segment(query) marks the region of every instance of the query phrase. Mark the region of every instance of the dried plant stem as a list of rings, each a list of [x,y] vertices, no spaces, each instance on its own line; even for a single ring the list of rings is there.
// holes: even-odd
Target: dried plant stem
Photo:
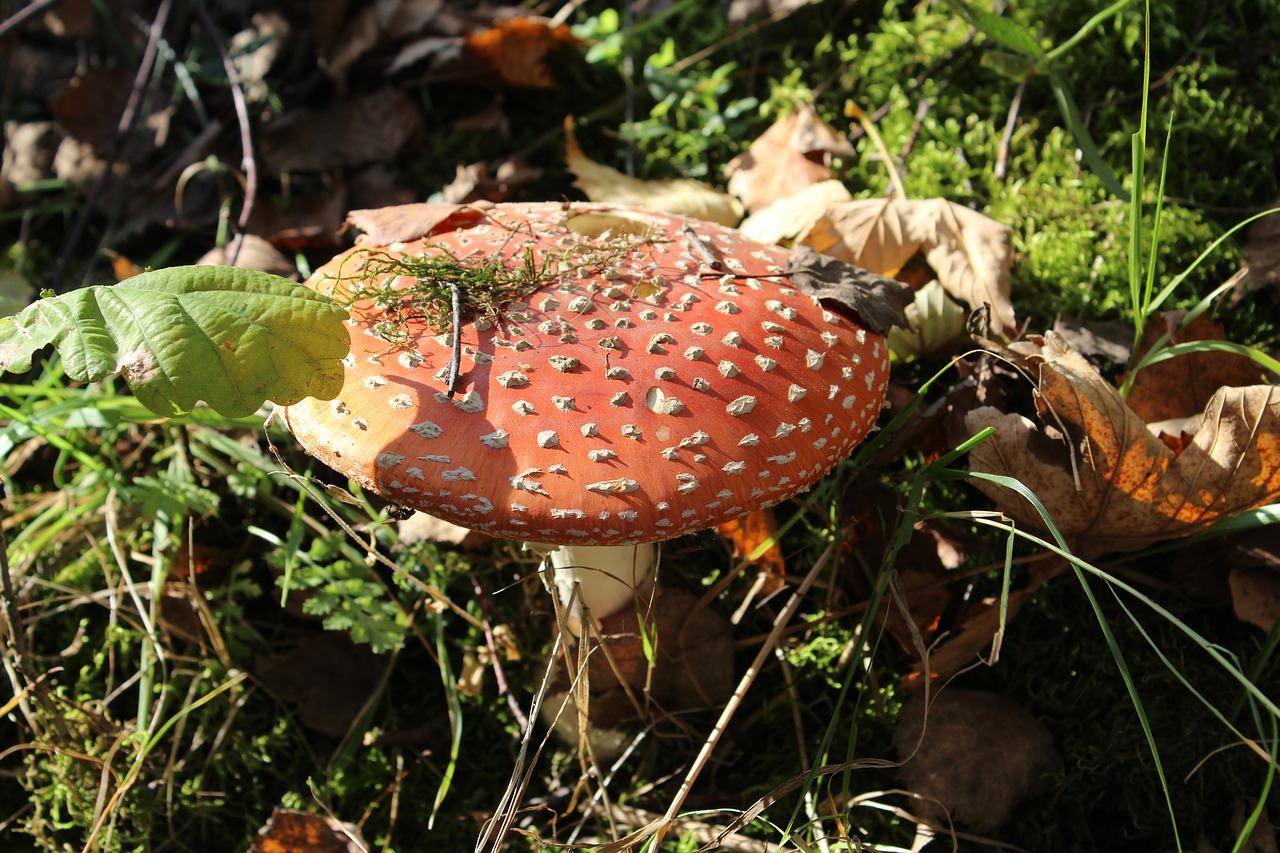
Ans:
[[[114,167],[135,127],[141,111],[146,85],[153,71],[159,51],[160,41],[173,6],[173,0],[161,0],[149,30],[147,43],[127,100],[118,122],[114,142],[101,173],[92,186],[74,226],[62,245],[58,261],[51,277],[54,289],[59,288],[66,271],[66,265],[73,256],[75,248],[81,240],[108,180],[115,172]]]
[[[0,36],[5,35],[11,30],[21,25],[29,19],[55,3],[58,0],[36,0],[0,23]]]
[[[884,161],[893,189],[899,199],[907,199],[908,197],[893,158],[874,124],[860,107],[850,99],[845,103],[845,112],[848,117],[856,119],[863,130],[871,140]]]
[[[237,232],[227,253],[227,264],[234,265],[256,200],[257,178],[256,160],[254,151],[247,104],[237,69],[209,11],[205,2],[199,2],[196,10],[206,32],[213,42],[220,56],[224,70],[228,76],[229,87],[240,133],[245,196],[237,222]]]
[[[745,673],[694,761],[679,789],[656,827],[654,842],[649,849],[657,849],[668,829],[672,826],[692,787],[741,704],[747,692],[776,646],[787,624],[803,602],[808,591],[836,550],[837,544],[833,540],[819,557],[774,621],[773,628]]]
[[[461,292],[457,281],[449,281],[448,285],[451,296],[452,324],[451,335],[451,349],[448,372],[447,394],[451,399],[455,396],[460,369],[461,341],[462,310],[461,303]]]

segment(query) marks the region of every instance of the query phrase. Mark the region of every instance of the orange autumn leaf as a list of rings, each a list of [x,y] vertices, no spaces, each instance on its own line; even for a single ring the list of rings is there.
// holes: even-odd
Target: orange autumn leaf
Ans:
[[[734,546],[734,552],[739,558],[746,559],[763,547],[764,549],[753,562],[759,571],[770,574],[785,575],[785,560],[776,539],[778,530],[775,516],[770,508],[750,513],[735,520],[718,526],[716,531]]]
[[[1215,392],[1223,386],[1242,387],[1258,383],[1262,370],[1246,356],[1222,351],[1206,351],[1186,354],[1150,365],[1137,373],[1127,399],[1128,406],[1150,426],[1158,422],[1173,422],[1172,427],[1181,426],[1177,422],[1199,415]],[[1161,335],[1168,334],[1170,345],[1201,340],[1226,340],[1225,329],[1206,315],[1201,315],[1182,329],[1177,328],[1183,317],[1182,312],[1164,312],[1152,318],[1144,332],[1138,353],[1139,362]]]
[[[277,808],[255,839],[250,853],[351,853],[367,849],[359,828],[353,824],[342,823],[327,816]]]
[[[990,425],[997,433],[974,449],[970,456],[971,470],[1016,478],[1036,494],[1072,547],[1086,556],[1141,548],[1157,542],[1192,534],[1220,520],[1274,501],[1280,496],[1280,386],[1220,387],[1205,406],[1190,444],[1177,453],[1154,435],[1107,381],[1059,335],[1051,333],[1001,348],[1001,354],[1020,367],[1037,382],[1036,403],[1043,427],[1020,415],[985,406],[969,413],[965,420],[972,434]],[[1017,493],[992,483],[977,482],[1005,514],[1036,530],[1045,527],[1034,507]]]
[[[463,43],[466,53],[496,73],[504,84],[524,88],[554,88],[557,82],[546,62],[547,57],[560,49],[579,44],[567,25],[552,26],[548,21],[527,17],[499,21],[490,28],[467,36]]]

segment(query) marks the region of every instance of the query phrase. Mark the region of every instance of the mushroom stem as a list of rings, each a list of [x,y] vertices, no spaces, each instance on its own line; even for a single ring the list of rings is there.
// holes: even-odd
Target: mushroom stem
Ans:
[[[552,580],[561,601],[569,611],[569,627],[576,635],[581,633],[581,610],[584,605],[596,621],[616,612],[635,600],[637,592],[649,582],[654,570],[656,549],[653,543],[623,546],[578,546],[562,545],[547,553],[544,565],[551,569]]]

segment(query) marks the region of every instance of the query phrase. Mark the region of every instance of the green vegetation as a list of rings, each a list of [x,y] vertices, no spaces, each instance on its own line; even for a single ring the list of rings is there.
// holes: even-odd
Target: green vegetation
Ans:
[[[714,709],[650,728],[612,774],[607,803],[573,747],[543,740],[537,719],[521,753],[533,697],[541,695],[555,618],[532,557],[503,542],[468,548],[400,540],[391,509],[306,459],[282,428],[200,407],[163,422],[102,371],[88,375],[65,351],[0,384],[0,517],[7,546],[0,628],[7,691],[0,692],[0,832],[5,850],[245,850],[275,808],[303,809],[357,824],[372,850],[466,850],[512,784],[510,850],[620,836],[663,811],[717,717]],[[555,139],[570,112],[591,157],[648,178],[688,176],[720,184],[724,165],[798,102],[851,136],[856,155],[833,166],[855,197],[884,196],[895,168],[911,198],[946,197],[1012,226],[1014,307],[1034,333],[1062,318],[1122,323],[1124,343],[1155,308],[1217,312],[1233,340],[1267,350],[1278,334],[1275,290],[1259,290],[1224,310],[1215,292],[1239,267],[1245,231],[1227,232],[1280,198],[1274,153],[1280,149],[1280,4],[1265,2],[1118,4],[1033,0],[1002,11],[1008,30],[960,2],[816,3],[768,23],[728,24],[721,4],[678,0],[650,18],[587,2],[571,21],[585,48],[555,57],[556,89],[503,101],[510,136],[454,127],[492,97],[481,86],[395,78],[434,107],[429,134],[399,157],[402,180],[423,200],[454,179],[454,166],[522,154],[544,170],[517,198],[556,199],[572,192]],[[995,692],[1030,710],[1047,726],[1064,761],[1052,784],[988,837],[1028,850],[1239,848],[1256,807],[1280,821],[1274,786],[1279,625],[1266,634],[1232,616],[1225,553],[1274,554],[1259,512],[1257,541],[1216,538],[1136,553],[1047,579],[1007,622],[998,663],[964,672],[956,685]],[[917,664],[910,640],[884,628],[902,593],[889,572],[918,568],[921,519],[959,542],[938,624],[954,632],[982,601],[1004,602],[1053,556],[988,514],[992,503],[964,482],[964,447],[931,453],[898,435],[912,407],[927,408],[957,375],[943,362],[899,366],[894,382],[916,396],[904,413],[814,492],[778,510],[779,539],[793,587],[842,531],[837,558],[824,566],[684,806],[688,816],[722,829],[761,798],[769,801],[744,837],[817,849],[909,848],[915,802],[861,794],[896,788],[891,740]],[[62,263],[106,273],[98,253],[59,257],[60,236],[86,202],[66,185],[34,188],[25,209],[5,208],[6,271],[39,286]],[[720,539],[708,536],[666,549],[662,583],[703,593],[720,584],[711,606],[732,614],[751,586]],[[192,261],[230,227],[231,180],[216,220],[194,230],[107,227],[111,214],[88,213],[91,233],[152,265]],[[447,282],[478,275],[487,289],[474,312],[557,272],[528,256],[520,266],[465,271],[447,256],[403,272]],[[203,37],[175,54],[164,84],[187,113],[223,71]],[[753,660],[787,595],[748,606],[735,628],[740,670]],[[447,330],[454,315],[447,288],[434,287],[413,304]],[[110,30],[92,45],[124,68],[139,61],[131,39]],[[871,116],[895,163],[844,117],[849,100]],[[270,177],[262,191],[288,208],[304,187]],[[260,109],[280,112],[293,80],[282,75]],[[660,849],[689,852],[707,841],[673,832]],[[305,246],[297,259],[319,267],[326,250]],[[36,103],[12,104],[16,115],[41,113]],[[991,849],[963,837],[959,850]]]

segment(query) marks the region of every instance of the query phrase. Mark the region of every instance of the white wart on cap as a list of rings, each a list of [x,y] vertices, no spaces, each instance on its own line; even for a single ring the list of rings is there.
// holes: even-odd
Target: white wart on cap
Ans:
[[[653,212],[596,205],[496,205],[479,214],[452,218],[422,238],[386,246],[360,245],[321,268],[308,283],[317,290],[340,294],[380,293],[352,304],[352,342],[344,389],[335,401],[306,400],[285,410],[288,426],[314,456],[390,500],[493,535],[537,542],[612,545],[660,540],[713,526],[802,492],[849,453],[874,426],[888,387],[888,353],[883,338],[788,286],[786,250],[753,242],[730,228]],[[527,270],[518,298],[468,317],[461,334],[461,368],[454,397],[446,393],[451,336],[413,310],[387,315],[388,295],[413,288],[415,263],[445,256],[464,264],[504,261],[503,270]],[[384,259],[403,261],[398,277]]]

